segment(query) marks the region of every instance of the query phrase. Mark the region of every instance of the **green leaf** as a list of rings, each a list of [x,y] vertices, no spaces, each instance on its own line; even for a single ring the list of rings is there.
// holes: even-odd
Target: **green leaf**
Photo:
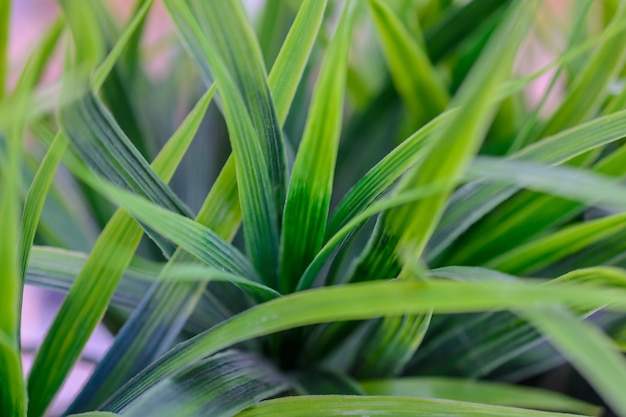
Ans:
[[[283,208],[286,192],[287,176],[285,147],[279,122],[267,79],[267,75],[260,49],[251,26],[248,21],[242,4],[238,1],[215,1],[211,2],[190,0],[189,6],[205,34],[203,42],[205,57],[208,61],[220,86],[221,97],[226,101],[223,82],[215,65],[215,60],[219,59],[227,70],[244,104],[256,135],[251,138],[257,140],[263,152],[269,175],[274,203],[277,209]]]
[[[91,377],[86,387],[69,409],[73,412],[83,410],[90,406],[97,407],[122,384],[149,363],[173,343],[190,313],[189,306],[195,305],[206,284],[182,284],[164,282],[150,290],[137,311],[118,336],[119,343],[114,344]],[[235,184],[234,166],[231,159],[222,172],[200,211],[197,220],[202,223],[195,222],[161,208],[126,192],[116,193],[122,191],[95,181],[92,185],[105,193],[113,191],[113,196],[118,196],[139,219],[175,241],[181,243],[181,247],[207,264],[247,277],[256,276],[246,259],[210,229],[205,227],[201,223],[212,225],[228,239],[232,239],[239,223],[238,199]],[[171,259],[162,275],[177,262],[193,261],[188,253],[178,250]],[[275,296],[270,289],[261,291],[262,298]],[[145,321],[157,323],[155,328],[144,325]],[[254,287],[257,294],[259,287],[251,283],[247,288]],[[88,176],[82,179],[89,181],[94,180]]]
[[[80,272],[86,262],[88,255],[83,253],[64,250],[58,248],[33,246],[25,278],[25,283],[65,293],[69,291],[76,277]],[[111,306],[131,311],[135,309],[148,287],[147,282],[153,279],[160,269],[156,266],[152,268],[135,266],[131,263],[130,267],[123,276],[111,300]]]
[[[336,158],[341,129],[348,54],[351,37],[353,17],[351,2],[347,2],[338,27],[323,64],[313,97],[304,133],[294,164],[288,190],[283,219],[280,260],[280,279],[279,287],[282,293],[293,291],[303,271],[321,247],[325,231],[333,185]]]
[[[626,188],[618,184],[614,178],[592,173],[586,170],[561,166],[548,166],[531,162],[507,160],[498,158],[478,157],[473,162],[467,172],[468,179],[488,179],[495,182],[514,184],[531,190],[544,192],[582,202],[611,210],[615,209],[620,210],[626,209]]]
[[[596,390],[603,399],[619,414],[626,415],[626,400],[621,389],[623,383],[626,379],[626,363],[621,353],[609,338],[593,325],[580,321],[564,309],[553,308],[545,309],[530,309],[518,312],[521,316],[529,321],[552,342],[555,346],[587,380]]]
[[[91,89],[94,91],[98,91],[102,86],[129,42],[135,35],[136,31],[144,22],[148,12],[155,0],[146,0],[136,12],[131,21],[126,27],[123,33],[105,59],[99,66],[91,77]]]
[[[626,230],[626,214],[622,213],[597,220],[571,226],[517,247],[487,262],[486,267],[499,270],[518,275],[527,275],[535,273],[540,270],[557,262],[565,257],[594,244],[605,238],[610,237]]]
[[[491,382],[449,378],[426,377],[422,378],[404,378],[375,380],[359,382],[368,395],[403,397],[431,398],[524,408],[552,411],[570,412],[593,416],[598,416],[602,411],[600,407],[571,398],[562,394],[546,390],[522,386],[517,386]]]
[[[62,0],[60,3],[64,17],[71,29],[73,42],[75,46],[75,62],[79,65],[81,65],[88,71],[95,69],[105,54],[104,45],[104,36],[100,29],[96,14],[92,10],[95,2],[94,0],[82,1],[77,3],[69,0]]]
[[[537,137],[541,137],[554,134],[566,128],[574,126],[581,121],[585,121],[593,117],[602,104],[608,93],[607,88],[617,74],[623,66],[626,59],[626,53],[621,46],[626,38],[626,27],[621,26],[626,18],[626,5],[620,4],[619,8],[605,32],[618,31],[611,39],[601,43],[588,60],[584,69],[575,79],[561,105],[552,116],[543,130]]]
[[[0,3],[0,101],[4,98],[6,89],[6,81],[8,73],[9,65],[8,53],[9,35],[11,8],[11,1],[5,0]]]
[[[191,368],[166,379],[150,389],[134,402],[118,410],[123,416],[196,416],[200,414],[221,417],[232,416],[252,405],[286,390],[289,386],[287,379],[277,370],[263,359],[252,354],[227,351],[199,361]]]
[[[373,17],[383,45],[383,50],[396,88],[409,112],[411,118],[410,126],[421,126],[432,119],[444,110],[449,100],[448,94],[442,81],[440,80],[422,46],[417,43],[414,37],[404,26],[389,5],[379,0],[368,0]]]
[[[620,112],[611,115],[605,116],[539,141],[517,152],[510,157],[512,160],[529,161],[545,164],[558,165],[586,152],[622,138],[626,131],[626,112]],[[441,255],[459,236],[501,203],[518,191],[519,187],[512,187],[499,184],[492,184],[484,183],[472,183],[461,188],[452,195],[439,225],[429,244],[427,255],[428,260],[438,260]]]
[[[28,389],[30,394],[29,415],[38,416],[42,414],[79,356],[92,331],[100,320],[117,285],[133,255],[142,235],[142,229],[126,212],[118,211],[109,222],[100,236],[87,261],[69,292],[56,317],[36,357],[31,370]],[[156,177],[157,173],[169,180],[189,145],[215,90],[210,89],[200,101],[197,110],[190,115],[153,163],[154,171],[149,168],[143,171],[149,178]],[[111,171],[118,176],[128,175],[127,172]],[[54,372],[50,372],[50,363],[55,363]],[[147,187],[148,192],[154,192],[154,187]],[[133,165],[135,173],[141,165]],[[96,157],[97,153],[91,153],[90,158]],[[96,117],[96,123],[103,120]],[[71,344],[65,343],[71,339]],[[155,184],[163,184],[159,181]]]
[[[430,279],[422,282],[403,280],[363,283],[329,287],[300,292],[258,305],[178,345],[136,376],[104,405],[101,409],[113,410],[132,400],[164,377],[188,368],[197,360],[242,341],[293,328],[327,322],[370,319],[374,317],[426,313],[432,310],[437,313],[459,313],[512,308],[519,309],[538,304],[553,305],[561,303],[573,305],[601,306],[626,312],[626,291],[592,285],[557,283],[548,286],[517,282],[454,282]]]
[[[21,257],[21,277],[24,279],[29,259],[31,249],[45,200],[53,180],[57,168],[64,154],[68,144],[60,132],[53,141],[41,164],[29,189],[24,206],[22,218],[22,233],[20,253]]]
[[[22,417],[26,415],[27,401],[22,373],[22,363],[20,353],[21,296],[23,288],[23,284],[20,273],[20,254],[18,250],[21,234],[19,218],[21,170],[22,141],[32,86],[28,83],[30,74],[27,68],[13,94],[16,121],[10,130],[4,133],[4,142],[0,196],[0,230],[4,231],[0,243],[0,315],[0,377],[3,382],[0,386],[0,413],[4,415]],[[0,33],[0,75],[4,76],[6,54],[6,28],[1,28]],[[5,14],[9,12],[8,4],[3,4],[0,10],[0,22],[9,19]],[[0,81],[0,95],[4,93],[4,77]]]
[[[445,327],[439,327],[420,348],[405,371],[408,375],[417,372],[432,375],[456,375],[472,378],[489,377],[487,378],[505,377],[510,380],[517,380],[528,377],[512,362],[527,357],[524,361],[532,373],[535,366],[545,360],[551,360],[554,365],[554,351],[541,352],[537,349],[545,339],[529,324],[514,314],[507,312],[491,312],[471,316],[445,317]],[[604,267],[577,270],[546,283],[566,282],[591,283],[624,288],[626,280],[623,270]],[[434,275],[456,280],[492,279],[506,282],[517,278],[496,271],[472,267],[445,267],[430,271]],[[582,317],[587,317],[595,310],[580,306],[575,313]],[[432,358],[443,356],[450,359],[446,361],[436,361]],[[506,367],[511,367],[513,371],[506,373]],[[466,349],[469,344],[473,349]],[[557,359],[556,365],[562,362]]]
[[[404,173],[424,155],[425,145],[430,142],[432,138],[445,122],[449,122],[452,113],[448,112],[433,120],[417,131],[395,148],[360,179],[342,199],[329,219],[326,234],[326,240],[335,234],[360,212],[366,208],[373,202],[386,190]]]
[[[495,110],[493,99],[500,83],[508,77],[517,48],[530,25],[536,2],[517,3],[511,9],[461,88],[451,106],[460,108],[451,117],[451,121],[432,138],[433,143],[425,152],[424,157],[400,184],[395,192],[418,189],[428,185],[442,186],[441,192],[388,211],[383,214],[364,253],[350,273],[349,281],[374,279],[398,275],[401,269],[412,269],[421,255],[436,226],[449,196],[473,155],[478,149]],[[399,373],[412,356],[422,340],[430,322],[430,313],[398,319],[385,319],[374,326],[366,336],[368,341],[359,352],[356,366],[359,375],[377,377]]]
[[[524,2],[515,4],[487,47],[453,101],[452,106],[458,105],[460,109],[446,127],[440,131],[424,159],[401,187],[407,189],[426,184],[443,182],[450,188],[438,195],[389,212],[384,222],[385,227],[390,235],[399,234],[398,249],[403,253],[396,256],[409,256],[413,259],[421,254],[439,219],[448,196],[472,156],[476,152],[495,109],[491,100],[497,90],[498,85],[508,77],[514,55],[530,24],[537,2]]]
[[[247,107],[239,87],[233,79],[231,70],[227,64],[227,46],[222,45],[226,51],[219,50],[220,42],[215,45],[205,40],[202,51],[210,63],[219,87],[234,156],[237,173],[238,187],[247,247],[254,264],[259,272],[269,283],[276,282],[278,251],[278,217],[274,189],[270,177],[270,171],[262,146],[268,147],[269,143],[261,144],[256,132]],[[182,21],[192,28],[198,27],[192,11],[179,2],[166,2],[171,13],[180,15]],[[224,13],[223,7],[235,7],[229,2],[215,2]],[[242,24],[241,10],[236,9],[237,25]],[[207,19],[220,20],[210,13],[205,13]],[[200,34],[193,34],[203,40]],[[233,19],[225,17],[225,22]],[[225,58],[220,52],[226,53]]]
[[[60,119],[61,125],[71,143],[72,150],[97,174],[113,182],[139,194],[147,197],[161,205],[191,218],[191,212],[156,174],[122,131],[110,114],[97,99],[94,94],[90,92],[85,97],[66,107],[61,112]],[[147,233],[164,252],[174,252],[171,244],[153,232],[148,229]],[[169,165],[167,170],[173,172],[176,166]],[[190,136],[189,141],[194,137]]]
[[[166,281],[155,285],[148,293],[139,308],[122,329],[110,350],[100,363],[70,409],[75,410],[87,409],[98,405],[137,372],[146,366],[171,345],[197,301],[206,284],[184,284]],[[269,77],[269,82],[275,97],[279,120],[283,123],[285,118],[321,21],[326,1],[308,0],[302,6]],[[235,174],[234,160],[231,156],[224,167],[198,214],[196,221],[208,227],[227,240],[231,240],[239,225],[241,218]],[[229,309],[212,295],[210,307],[230,315]],[[188,260],[185,252],[174,254],[169,263]],[[196,54],[192,53],[198,62],[205,62],[202,53]],[[190,27],[179,23],[179,29],[183,34]],[[185,39],[191,43],[199,39],[192,36],[184,35]],[[171,15],[175,19],[180,16],[175,13],[175,8],[170,8]],[[158,329],[167,329],[166,333]]]
[[[268,82],[274,100],[278,119],[283,126],[286,119],[297,88],[321,25],[328,0],[306,0],[302,3],[290,30],[278,54],[268,78]],[[279,4],[283,0],[278,0]]]
[[[351,415],[360,416],[368,416],[372,415],[381,416],[414,417],[428,416],[449,417],[471,416],[476,417],[494,417],[498,416],[507,417],[561,417],[574,416],[570,414],[553,413],[454,401],[380,396],[328,396],[309,396],[291,397],[265,401],[237,415],[239,417],[283,416],[298,417],[330,417]]]

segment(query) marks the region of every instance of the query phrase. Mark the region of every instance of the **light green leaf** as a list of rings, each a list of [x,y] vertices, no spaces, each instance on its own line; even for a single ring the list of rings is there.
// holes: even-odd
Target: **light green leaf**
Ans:
[[[282,293],[293,291],[303,271],[321,247],[325,231],[332,190],[337,151],[340,138],[348,56],[353,22],[352,3],[346,2],[341,20],[323,63],[312,101],[303,137],[296,157],[288,190],[283,219],[280,260],[280,275],[279,287]]]
[[[410,125],[418,127],[423,125],[432,119],[444,110],[449,100],[446,89],[432,65],[422,46],[417,43],[414,36],[406,29],[389,5],[379,0],[369,0],[368,4],[374,17],[374,21],[383,45],[383,49],[395,86],[410,114]]]
[[[20,272],[23,280],[28,265],[30,253],[39,221],[40,216],[44,205],[45,199],[54,178],[55,172],[67,148],[68,144],[62,134],[58,133],[41,163],[39,168],[29,189],[24,206],[22,218],[22,233],[20,254],[21,256],[21,268]]]
[[[570,412],[593,416],[598,416],[602,411],[600,407],[574,399],[559,393],[530,387],[510,385],[492,382],[461,379],[429,377],[421,378],[405,378],[365,381],[359,383],[369,395],[442,399],[496,405],[552,411]]]
[[[451,197],[446,210],[429,244],[426,257],[429,261],[438,260],[442,254],[459,236],[501,203],[517,192],[520,188],[483,182],[470,184],[460,188]],[[626,132],[626,112],[622,111],[617,113],[602,117],[537,142],[513,154],[510,158],[514,160],[529,161],[545,164],[558,165],[586,152],[599,147],[613,142],[623,137]]]
[[[518,275],[529,275],[555,263],[569,255],[573,254],[598,242],[605,238],[610,237],[626,230],[626,212],[597,220],[571,226],[517,247],[487,262],[486,267],[499,270]],[[621,193],[626,194],[624,189]]]
[[[278,54],[268,78],[269,86],[273,96],[277,115],[282,126],[286,119],[298,86],[298,82],[302,76],[305,67],[321,25],[328,0],[306,0],[302,3],[290,30]],[[283,0],[278,0],[279,4]]]
[[[209,61],[219,87],[233,151],[237,173],[238,186],[246,243],[255,267],[266,280],[275,282],[277,273],[278,243],[278,218],[274,188],[270,179],[270,169],[261,146],[269,146],[269,143],[261,144],[238,85],[233,78],[226,59],[220,53],[227,53],[206,41],[202,45],[202,52]],[[181,21],[188,24],[193,28],[197,27],[193,13],[181,2],[166,2],[171,13],[182,16]],[[216,2],[222,7],[236,7],[227,2]],[[239,25],[244,17],[238,14],[237,20]],[[216,19],[209,12],[207,18]],[[196,37],[202,36],[196,33]]]
[[[204,33],[202,41],[203,51],[220,86],[221,97],[226,101],[224,87],[219,70],[215,68],[215,60],[220,59],[232,80],[234,89],[229,95],[236,91],[241,98],[247,110],[244,114],[248,115],[256,134],[250,140],[255,139],[260,146],[267,166],[275,206],[279,210],[283,207],[286,193],[287,176],[285,147],[279,122],[267,80],[267,75],[260,49],[251,26],[240,1],[216,1],[210,2],[190,0],[188,6]],[[187,7],[179,4],[172,7]]]
[[[535,163],[522,161],[517,161],[486,157],[478,157],[473,162],[468,170],[466,177],[471,180],[480,179],[488,179],[495,182],[514,184],[536,191],[540,191],[594,205],[611,210],[626,210],[626,188],[618,184],[614,178],[592,173],[581,169],[566,167],[553,167]]]
[[[301,396],[265,401],[237,415],[239,417],[283,416],[298,417],[336,417],[349,415],[360,416],[386,416],[409,417],[433,416],[444,417],[500,417],[561,417],[574,416],[570,414],[553,413],[454,401],[380,396]]]

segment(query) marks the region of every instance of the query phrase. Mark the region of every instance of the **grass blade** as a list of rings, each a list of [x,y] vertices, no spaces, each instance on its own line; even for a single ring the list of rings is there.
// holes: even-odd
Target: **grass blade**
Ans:
[[[579,321],[565,310],[556,308],[548,309],[531,309],[520,312],[520,315],[528,320],[552,342],[558,350],[562,352],[614,410],[621,415],[626,415],[626,399],[621,388],[626,380],[626,362],[617,348],[609,338],[598,329],[587,323]]]
[[[410,115],[410,125],[414,127],[422,126],[444,110],[449,100],[448,94],[443,83],[439,78],[422,46],[416,42],[414,35],[408,32],[404,25],[394,13],[390,6],[379,0],[369,0],[368,4],[373,15],[376,26],[383,45],[383,50],[395,85]]]
[[[54,139],[39,168],[32,183],[25,201],[22,219],[22,235],[20,252],[21,256],[21,274],[23,280],[29,260],[30,253],[39,220],[44,204],[46,196],[54,178],[55,172],[67,148],[68,143],[59,132]]]
[[[43,413],[82,350],[89,336],[101,318],[118,282],[131,259],[142,235],[142,229],[126,212],[118,211],[109,222],[92,251],[89,258],[61,307],[46,338],[33,364],[29,378],[29,392],[31,397],[29,415],[37,416]],[[178,134],[173,135],[171,144],[165,146],[161,155],[154,161],[153,166],[157,173],[168,179],[173,175],[175,168],[182,158],[212,97],[214,90],[209,90],[200,102],[197,112],[193,113]],[[50,372],[49,363],[55,363],[55,372]],[[149,170],[150,176],[156,175],[154,171]],[[69,339],[73,341],[69,345],[64,342]]]
[[[570,412],[593,416],[598,416],[601,412],[601,408],[597,406],[577,400],[555,392],[530,387],[516,386],[485,381],[470,381],[462,379],[427,377],[422,378],[401,378],[397,379],[365,381],[360,383],[367,394],[372,395],[411,397],[422,398],[436,398],[457,401],[462,401],[505,406],[527,408],[550,411]]]
[[[342,112],[346,79],[348,53],[352,29],[352,6],[349,1],[345,6],[338,28],[323,64],[311,105],[305,131],[295,160],[288,191],[283,220],[280,261],[280,290],[284,293],[293,291],[303,271],[321,247],[325,231],[332,190],[336,157],[341,130]]]
[[[275,196],[266,159],[239,87],[232,78],[227,64],[217,48],[204,42],[203,52],[210,63],[219,87],[233,151],[237,172],[238,186],[247,246],[254,264],[261,275],[269,282],[276,282],[278,256],[278,219]],[[185,7],[179,2],[166,2],[171,13],[180,14],[185,21],[193,25],[194,17],[191,10]],[[231,2],[220,2],[215,4],[225,5]]]
[[[626,310],[626,299],[624,290],[590,285],[559,283],[549,285],[540,285],[518,282],[454,282],[431,279],[423,282],[399,280],[392,282],[372,282],[329,287],[300,292],[267,302],[253,308],[175,347],[135,377],[101,409],[115,410],[127,403],[164,377],[183,370],[197,360],[237,343],[265,335],[302,326],[334,321],[360,320],[378,317],[382,314],[386,316],[427,313],[432,310],[438,313],[457,313],[512,308],[519,309],[538,303],[553,305],[561,303],[573,305],[602,306],[621,311]]]
[[[268,78],[269,86],[273,96],[277,115],[280,125],[284,124],[297,89],[298,83],[301,78],[321,25],[328,0],[304,0],[290,30],[279,52]]]
[[[237,90],[245,105],[256,134],[254,137],[260,145],[267,165],[275,207],[279,209],[283,207],[286,191],[287,176],[285,147],[280,126],[267,80],[267,75],[259,47],[242,5],[239,1],[224,2],[220,1],[207,2],[190,0],[190,7],[205,33],[204,45],[211,48],[204,51],[218,81],[220,80],[213,62],[216,58],[211,58],[211,54],[219,56],[233,80]]]
[[[26,415],[26,399],[19,344],[20,311],[22,287],[23,283],[20,276],[18,247],[20,236],[20,226],[18,210],[19,205],[20,163],[23,129],[19,127],[20,122],[15,130],[7,133],[8,154],[2,174],[0,208],[0,228],[3,232],[3,236],[0,240],[0,285],[2,289],[0,297],[0,374],[3,381],[0,385],[0,413],[4,415],[22,417]],[[26,114],[25,98],[22,98],[20,114]]]
[[[536,411],[462,402],[440,400],[377,396],[300,396],[265,401],[237,415],[237,417],[254,417],[277,416],[304,417],[332,417],[350,415],[373,415],[407,417],[424,417],[428,416],[451,417],[465,416],[473,417],[565,417],[575,415]]]
[[[173,376],[153,387],[141,396],[138,400],[122,410],[124,416],[195,416],[199,414],[220,417],[232,416],[248,407],[277,394],[289,388],[288,380],[277,370],[263,359],[252,354],[227,351],[197,362],[192,368]]]
[[[592,245],[601,240],[624,231],[626,227],[626,214],[623,213],[571,226],[558,231],[547,236],[531,241],[487,262],[486,267],[517,275],[529,275],[555,263],[569,255]]]
[[[588,151],[613,142],[623,137],[626,132],[626,112],[621,112],[605,116],[550,137],[546,138],[527,147],[511,156],[515,160],[531,161],[544,164],[557,165],[561,164]],[[444,251],[463,233],[501,203],[520,189],[497,184],[473,183],[460,188],[454,193],[450,199],[448,206],[436,231],[429,244],[427,255],[428,260],[438,262]]]

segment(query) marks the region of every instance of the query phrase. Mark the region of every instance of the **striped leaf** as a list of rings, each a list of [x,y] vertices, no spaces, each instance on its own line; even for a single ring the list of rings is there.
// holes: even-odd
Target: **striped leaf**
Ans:
[[[289,292],[293,290],[306,266],[313,258],[321,246],[325,231],[332,190],[336,156],[340,137],[348,55],[352,29],[352,5],[347,1],[338,27],[323,63],[312,101],[304,134],[294,164],[286,201],[282,229],[280,264],[280,280],[279,287],[282,292]]]
[[[561,283],[547,286],[518,282],[452,282],[433,279],[421,282],[404,280],[392,282],[372,282],[330,287],[300,292],[267,302],[253,308],[175,347],[135,377],[102,407],[107,410],[113,410],[131,401],[163,378],[188,368],[197,360],[242,341],[297,327],[332,321],[361,320],[379,317],[382,313],[386,316],[427,313],[432,309],[437,313],[455,313],[512,308],[521,309],[539,303],[547,305],[562,303],[573,305],[603,306],[620,311],[626,310],[624,290],[609,289],[594,285],[572,285]]]
[[[208,414],[222,417],[233,416],[248,407],[277,394],[289,388],[288,380],[276,369],[260,357],[251,354],[234,351],[227,351],[199,361],[191,368],[166,379],[146,392],[134,402],[123,406],[117,411],[125,416],[143,416],[147,414],[153,416],[193,416]]]
[[[479,404],[452,401],[396,397],[380,396],[301,396],[265,401],[239,414],[238,417],[284,416],[299,417],[331,417],[349,415],[373,415],[407,417],[437,416],[446,417],[466,416],[471,417],[560,417],[572,417],[574,414],[567,414],[544,412]]]
[[[390,6],[379,0],[369,0],[368,4],[371,10],[383,47],[388,66],[395,86],[409,112],[411,126],[416,127],[422,126],[443,111],[448,103],[449,99],[446,89],[432,65],[425,51],[394,13]]]
[[[142,228],[126,213],[118,210],[100,236],[86,263],[61,307],[44,342],[35,359],[29,378],[30,407],[29,414],[35,416],[42,415],[79,355],[91,333],[103,315],[116,286],[132,257],[142,235]],[[88,159],[126,186],[131,184],[164,204],[183,210],[177,199],[157,177],[150,167],[144,168],[141,163],[133,164],[126,158],[115,158],[133,167],[128,171],[121,171],[113,159],[105,159],[111,149],[123,150],[141,162],[141,157],[119,129],[90,94],[86,100],[93,105],[91,114],[82,113],[80,104],[73,109],[88,120],[93,120],[94,126],[99,126],[101,135],[92,136],[91,139],[106,139],[99,150],[90,150]],[[214,91],[210,90],[201,101],[197,112],[193,114],[153,164],[154,169],[166,179],[170,179],[192,139]],[[87,146],[81,127],[73,131],[76,144]],[[49,372],[50,363],[55,363],[54,372]],[[104,158],[97,159],[98,151]],[[110,130],[104,128],[108,123]],[[111,145],[105,145],[107,139]],[[73,340],[67,345],[66,340]],[[82,126],[90,126],[88,122]]]
[[[522,386],[516,386],[493,382],[433,377],[403,378],[384,380],[375,380],[360,382],[360,384],[369,395],[375,395],[426,398],[434,398],[457,401],[463,401],[495,405],[536,409],[550,411],[570,412],[593,416],[598,416],[602,410],[597,406],[574,399],[561,394],[546,390]]]
[[[124,327],[111,348],[70,408],[75,411],[97,406],[133,375],[151,362],[170,345],[178,334],[205,287],[205,283],[193,284],[166,281],[155,285],[148,293],[136,312]],[[282,124],[285,120],[291,101],[319,28],[326,2],[310,0],[303,3],[269,77],[269,83],[276,101],[277,114]],[[231,240],[239,225],[241,218],[235,174],[234,158],[230,157],[199,212],[196,221],[210,228],[227,240]],[[177,7],[170,7],[170,12],[185,40],[195,46],[204,39],[188,35],[189,26],[180,23]],[[210,309],[232,314],[224,304],[211,294]],[[199,48],[190,47],[191,52],[202,71],[205,60]],[[171,258],[170,263],[190,260],[184,252],[177,253]],[[154,329],[168,329],[161,331]]]

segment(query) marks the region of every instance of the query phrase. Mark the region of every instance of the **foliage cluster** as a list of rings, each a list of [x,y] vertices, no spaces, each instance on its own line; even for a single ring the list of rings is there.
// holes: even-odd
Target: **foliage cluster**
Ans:
[[[570,0],[566,26],[555,25],[546,2],[535,0],[267,0],[257,16],[250,17],[239,0],[162,0],[177,35],[148,49],[142,40],[154,0],[137,0],[129,19],[121,24],[102,0],[60,0],[61,14],[35,48],[12,89],[7,87],[9,0],[0,1],[0,415],[20,417],[44,416],[100,321],[115,335],[114,343],[64,414],[143,416],[328,416],[351,415],[436,416],[505,416],[598,415],[604,406],[626,417],[626,362],[622,353],[626,339],[626,189],[618,182],[626,173],[626,87],[626,1]],[[65,292],[64,300],[24,380],[20,339],[20,314],[24,284]],[[555,61],[535,72],[521,75],[512,70],[527,63],[528,39],[553,45]],[[577,369],[556,393],[537,386],[538,378],[566,365]],[[165,76],[149,76],[146,61],[165,50],[173,57]],[[552,80],[534,105],[524,98],[531,82],[548,72]],[[40,80],[59,55],[64,64],[61,79],[45,87]],[[598,397],[582,396],[589,383]],[[553,93],[559,98],[553,109],[546,105]]]

